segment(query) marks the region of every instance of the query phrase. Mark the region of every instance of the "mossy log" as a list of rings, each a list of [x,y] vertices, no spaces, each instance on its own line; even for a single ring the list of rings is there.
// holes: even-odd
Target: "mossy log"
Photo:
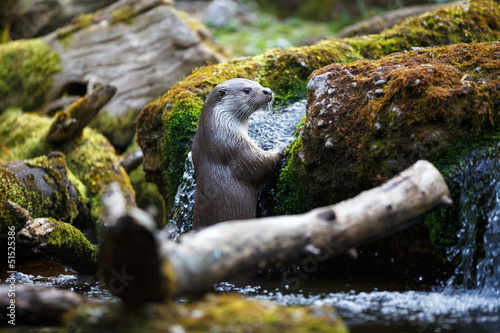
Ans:
[[[420,15],[427,12],[431,12],[439,9],[443,4],[418,4],[420,5],[408,6],[393,10],[391,10],[367,19],[348,26],[339,31],[336,35],[337,38],[342,38],[373,34],[379,33],[383,30],[391,27],[397,24],[402,20],[408,17]],[[445,6],[456,5],[457,2],[444,4]]]
[[[135,194],[127,174],[120,164],[119,159],[114,148],[103,135],[87,127],[82,131],[81,135],[62,143],[54,144],[49,142],[45,139],[53,123],[53,119],[35,114],[22,112],[15,109],[9,109],[0,116],[0,160],[8,161],[39,157],[56,150],[61,151],[64,155],[68,170],[74,185],[78,184],[78,191],[82,196],[90,209],[91,221],[97,231],[106,222],[102,209],[102,196],[112,182],[118,182],[130,205],[135,205]],[[61,218],[50,213],[36,214],[28,207],[17,199],[13,198],[12,200],[29,210],[33,217],[50,217]],[[41,200],[43,197],[35,196]],[[55,204],[61,204],[58,200]]]
[[[323,207],[302,215],[274,217],[254,220],[225,222],[194,232],[183,235],[178,243],[161,240],[155,235],[152,222],[134,210],[126,214],[123,197],[114,193],[105,199],[111,227],[107,231],[101,248],[100,259],[104,277],[111,292],[128,302],[162,301],[168,298],[206,292],[215,283],[226,280],[267,267],[293,263],[308,257],[319,261],[346,251],[409,226],[430,211],[451,204],[448,188],[441,175],[433,165],[425,161],[420,161],[411,167],[381,186],[362,193],[356,197],[331,206]]]
[[[98,88],[89,94],[76,101],[66,110],[57,113],[46,137],[47,141],[55,144],[65,142],[77,137],[80,136],[84,128],[90,123],[105,104],[113,97],[116,92],[116,88],[110,85],[106,85]]]

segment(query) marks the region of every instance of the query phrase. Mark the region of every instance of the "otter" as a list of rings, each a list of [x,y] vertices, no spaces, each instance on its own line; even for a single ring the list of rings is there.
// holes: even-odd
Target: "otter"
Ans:
[[[224,82],[216,86],[208,95],[202,109],[198,126],[192,146],[192,155],[195,172],[196,186],[193,222],[193,230],[223,221],[255,218],[256,214],[258,193],[263,187],[272,174],[275,167],[282,157],[286,145],[280,143],[268,151],[261,150],[248,135],[248,119],[254,112],[274,99],[274,94],[269,88],[265,88],[255,81],[239,78],[235,78]]]

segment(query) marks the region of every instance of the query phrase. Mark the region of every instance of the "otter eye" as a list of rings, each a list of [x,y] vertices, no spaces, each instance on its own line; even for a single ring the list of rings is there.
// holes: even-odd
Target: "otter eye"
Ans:
[[[243,91],[247,94],[249,94],[251,91],[251,89],[249,88],[245,88]]]

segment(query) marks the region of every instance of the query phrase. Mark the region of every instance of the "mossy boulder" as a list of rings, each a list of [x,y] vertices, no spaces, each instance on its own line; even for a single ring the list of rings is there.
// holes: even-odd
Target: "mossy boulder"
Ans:
[[[32,159],[7,162],[0,162],[0,233],[7,233],[8,227],[13,225],[18,232],[24,225],[4,208],[7,201],[13,201],[30,212],[31,216],[35,218],[49,216],[65,220],[69,223],[76,225],[83,230],[89,229],[88,222],[90,215],[86,205],[86,197],[79,192],[84,189],[80,181],[69,171],[63,154],[59,152],[53,152],[46,156],[42,156]],[[89,234],[92,230],[87,230]]]
[[[0,113],[10,106],[18,106],[25,110],[31,110],[40,109],[45,102],[49,91],[52,87],[53,81],[52,76],[56,73],[60,71],[60,67],[58,55],[50,49],[50,47],[40,39],[14,41],[3,44],[0,44]]]
[[[241,77],[255,80],[275,91],[277,103],[286,103],[306,96],[309,76],[313,71],[333,63],[347,63],[364,58],[374,59],[394,52],[410,50],[414,47],[419,47],[475,41],[492,41],[500,38],[500,5],[492,1],[471,1],[468,6],[457,5],[409,19],[377,35],[324,41],[312,46],[290,48],[285,50],[270,50],[262,55],[250,58],[235,59],[221,64],[202,67],[196,70],[184,80],[177,84],[161,97],[143,108],[137,120],[137,137],[145,158],[144,168],[148,180],[153,181],[157,184],[165,199],[165,208],[169,211],[182,175],[184,162],[192,142],[204,99],[212,88],[219,83],[232,78]]]
[[[102,307],[81,307],[70,320],[68,327],[76,326],[83,332],[105,331],[110,332],[175,332],[206,332],[210,331],[221,332],[322,332],[343,333],[348,331],[344,324],[333,308],[325,305],[305,307],[282,306],[266,301],[250,300],[240,295],[208,294],[202,300],[177,303],[170,303],[159,305],[150,304],[146,306],[130,308],[115,304]],[[103,312],[107,312],[105,316],[101,316]]]
[[[309,85],[308,106],[300,138],[296,140],[288,154],[288,162],[281,174],[278,186],[282,213],[296,213],[349,198],[364,190],[379,185],[420,159],[426,159],[437,165],[444,174],[457,163],[465,153],[477,147],[498,142],[500,115],[500,42],[459,44],[394,54],[375,61],[362,60],[347,64],[333,64],[313,73]],[[450,220],[440,220],[440,224],[428,223],[433,243],[439,245],[439,256],[445,257],[445,246],[450,243],[441,239],[455,240],[456,226],[450,227]]]
[[[99,130],[121,151],[125,150],[132,140],[135,132],[134,122],[139,112],[145,104],[149,103],[191,72],[193,68],[209,63],[215,63],[226,60],[226,51],[214,42],[209,31],[200,24],[175,9],[171,1],[129,0],[120,0],[94,13],[84,14],[74,19],[71,23],[43,38],[60,57],[62,70],[55,77],[55,83],[48,99],[55,100],[65,95],[84,94],[97,85],[111,84],[117,88],[116,94],[106,105],[90,126]]]
[[[53,120],[47,117],[41,116],[35,114],[25,113],[18,109],[10,109],[0,115],[0,136],[2,140],[0,144],[0,160],[12,161],[38,157],[48,154],[53,151],[61,151],[64,155],[68,169],[81,185],[79,192],[88,204],[92,218],[98,226],[105,222],[104,212],[102,210],[102,196],[113,181],[118,183],[129,204],[135,205],[135,194],[127,174],[121,166],[114,148],[104,136],[96,131],[86,127],[80,136],[76,138],[61,144],[50,144],[45,139]],[[12,200],[21,205],[17,200]],[[41,215],[45,217],[52,215],[46,215]]]

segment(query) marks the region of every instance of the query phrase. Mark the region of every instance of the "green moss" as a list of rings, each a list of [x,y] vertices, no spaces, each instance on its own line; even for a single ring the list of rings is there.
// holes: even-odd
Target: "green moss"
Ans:
[[[292,143],[290,148],[285,153],[286,163],[279,177],[279,182],[280,186],[278,192],[278,197],[280,201],[276,211],[280,214],[285,214],[288,212],[305,212],[310,210],[316,206],[313,202],[308,189],[306,180],[307,176],[306,171],[300,160],[299,153],[302,147],[302,141],[300,137]]]
[[[121,22],[128,22],[134,17],[136,13],[134,9],[125,7],[121,7],[113,12],[112,15],[112,23]]]
[[[18,106],[26,110],[33,110],[41,107],[45,102],[46,96],[52,85],[52,75],[60,71],[59,60],[57,54],[51,51],[48,45],[44,43],[41,39],[33,39],[31,40],[22,40],[5,43],[0,45],[0,112],[10,106]]]
[[[52,256],[58,262],[63,265],[69,265],[74,269],[83,273],[95,273],[97,267],[98,253],[98,245],[91,244],[81,231],[69,224],[64,222],[49,218],[51,232],[45,235],[44,243],[44,255],[49,257]],[[74,259],[78,256],[78,260]]]
[[[495,163],[491,168],[492,161],[496,161],[499,154],[500,128],[480,136],[471,136],[456,141],[447,149],[446,153],[433,163],[440,170],[450,190],[454,203],[453,207],[438,211],[425,218],[425,224],[429,230],[431,243],[437,256],[444,261],[449,258],[449,249],[457,244],[459,231],[462,227],[461,223],[464,219],[464,211],[470,214],[468,223],[477,225],[477,229],[484,228],[487,220],[486,211],[493,208],[487,200],[495,190],[490,188],[495,182],[497,170]],[[455,267],[461,256],[457,256],[451,264]],[[481,239],[476,244],[482,244]],[[468,196],[469,191],[474,193]],[[478,163],[482,167],[477,167]]]
[[[14,224],[19,231],[23,226],[3,207],[7,200],[15,202],[28,211],[33,218],[52,216],[63,218],[69,223],[73,223],[79,216],[79,203],[85,202],[85,198],[78,194],[70,193],[70,189],[67,183],[66,173],[67,169],[64,157],[61,153],[53,153],[48,156],[43,156],[14,164],[0,163],[0,187],[1,191],[0,196],[0,232],[7,232],[7,227]],[[26,174],[31,166],[34,172]],[[45,188],[44,183],[49,185],[50,189]],[[23,163],[28,167],[22,167]]]
[[[92,215],[99,225],[104,222],[101,197],[112,182],[118,182],[125,197],[130,203],[135,204],[135,194],[128,176],[121,166],[114,148],[103,135],[89,128],[85,128],[81,136],[61,145],[53,145],[46,142],[44,138],[50,127],[52,120],[48,118],[20,112],[20,110],[11,109],[0,116],[0,137],[4,138],[0,144],[0,160],[16,160],[36,157],[46,155],[55,150],[61,151],[65,156],[68,168],[77,179],[81,182],[78,186],[83,196],[86,197],[93,213]]]
[[[153,305],[140,308],[129,308],[112,305],[107,308],[107,315],[94,319],[92,313],[96,313],[96,309],[80,309],[74,323],[85,332],[92,332],[96,330],[104,330],[126,332],[165,332],[177,327],[188,332],[206,332],[210,331],[223,332],[330,332],[335,333],[348,332],[342,321],[331,307],[325,306],[316,308],[308,307],[284,307],[272,303],[246,299],[239,295],[208,295],[199,301],[173,304]]]
[[[413,47],[426,47],[477,41],[481,42],[498,40],[500,36],[500,7],[498,3],[488,1],[471,1],[467,8],[463,5],[448,6],[433,12],[426,13],[416,17],[410,17],[392,28],[384,30],[378,35],[349,38],[344,40],[364,57],[370,59],[375,59],[394,52],[409,50]]]
[[[163,218],[164,214],[163,209],[163,199],[156,185],[156,184],[146,181],[145,176],[142,165],[129,173],[130,181],[135,191],[136,195],[136,202],[138,207],[147,211],[151,206],[157,209],[155,217],[155,220],[159,229],[163,228],[165,226],[165,222]]]
[[[127,146],[131,143],[135,133],[135,120],[137,116],[137,111],[132,110],[118,117],[112,116],[106,112],[100,112],[88,126],[95,129],[102,133],[113,145],[115,147],[120,150],[125,150]]]

